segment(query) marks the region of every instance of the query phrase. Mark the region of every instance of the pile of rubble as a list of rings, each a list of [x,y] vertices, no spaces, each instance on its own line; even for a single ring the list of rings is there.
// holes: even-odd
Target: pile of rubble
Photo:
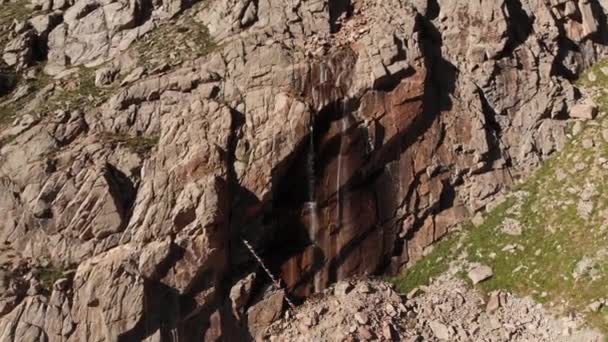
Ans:
[[[509,293],[495,292],[487,298],[458,277],[456,272],[449,272],[437,278],[430,286],[417,289],[406,295],[399,295],[390,284],[374,280],[362,280],[342,281],[297,309],[297,311],[271,326],[262,337],[266,340],[276,341],[492,341],[601,341],[603,337],[599,333],[581,327],[581,319],[577,316],[555,318],[540,305],[529,298],[520,298]]]
[[[352,281],[343,281],[338,283],[318,296],[310,299],[293,313],[287,314],[286,318],[272,325],[263,337],[272,341],[343,341],[351,339],[368,340],[376,339],[401,340],[409,336],[404,326],[408,316],[412,311],[406,307],[403,299],[389,284],[374,280],[356,280]]]

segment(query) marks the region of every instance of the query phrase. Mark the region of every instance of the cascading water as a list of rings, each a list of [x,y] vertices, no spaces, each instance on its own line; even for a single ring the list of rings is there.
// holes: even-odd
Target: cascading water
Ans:
[[[174,328],[170,330],[171,341],[174,342],[179,342],[179,333],[177,329],[178,328]]]
[[[342,158],[345,148],[345,136],[348,126],[348,118],[345,114],[346,112],[345,103],[342,103],[342,110],[341,112],[342,116],[340,120],[340,144],[337,157],[338,159],[337,163],[336,182],[336,218],[337,232],[335,232],[339,241],[340,233],[340,228],[341,228],[344,216],[344,190],[342,186],[343,167],[348,176],[348,162],[345,166]],[[341,268],[338,266],[336,277],[341,280],[342,275],[340,272]]]
[[[334,116],[328,113],[322,114],[334,103],[340,102],[344,106],[349,105],[338,100],[344,97],[349,80],[355,54],[346,54],[331,58],[321,63],[311,64],[307,70],[306,83],[296,83],[295,87],[305,85],[301,90],[311,101],[311,112],[309,130],[309,144],[306,157],[307,191],[307,198],[303,208],[307,218],[307,231],[313,252],[312,260],[314,272],[311,286],[315,292],[322,291],[328,283],[334,280],[335,276],[334,266],[331,261],[343,246],[339,232],[335,230],[331,231],[330,225],[335,220],[320,215],[330,209],[326,205],[327,198],[319,199],[316,191],[318,185],[317,172],[324,172],[324,165],[316,165],[324,155],[317,156],[319,146],[315,143],[320,142],[325,133],[323,124],[315,123],[319,114],[326,115],[323,119]],[[339,183],[343,182],[344,166],[340,166],[339,175]],[[341,123],[343,135],[347,130],[348,119]],[[345,108],[335,107],[337,114],[345,113]],[[341,219],[342,213],[338,213],[338,223]],[[319,209],[321,199],[324,207]],[[327,194],[322,190],[322,197]],[[340,198],[339,203],[344,202]],[[316,128],[321,131],[315,132]]]
[[[310,219],[309,228],[309,238],[315,249],[321,248],[317,245],[319,230],[319,220],[315,189],[316,185],[315,172],[315,156],[314,115],[311,115],[310,124],[310,133],[307,166],[308,190],[308,201],[306,204]],[[323,288],[321,278],[320,270],[316,271],[314,277],[314,292],[318,292],[324,289]]]

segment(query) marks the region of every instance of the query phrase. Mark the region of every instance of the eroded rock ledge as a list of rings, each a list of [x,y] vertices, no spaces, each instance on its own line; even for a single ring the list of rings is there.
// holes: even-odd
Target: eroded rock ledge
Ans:
[[[301,0],[289,2],[214,0],[188,11],[191,3],[182,1],[140,2],[79,0],[38,4],[47,16],[16,27],[2,57],[7,64],[26,69],[38,58],[47,61],[45,72],[61,78],[80,65],[97,68],[97,87],[121,73],[114,63],[128,61],[129,45],[153,31],[157,23],[188,15],[205,25],[218,48],[206,56],[149,70],[135,68],[102,104],[76,110],[43,112],[33,105],[0,134],[0,239],[25,257],[77,269],[49,294],[24,295],[4,310],[0,322],[1,340],[18,341],[34,336],[51,340],[161,340],[177,335],[183,340],[239,339],[249,337],[280,314],[285,294],[266,291],[269,282],[241,241],[245,238],[286,285],[290,298],[297,300],[349,276],[398,271],[454,226],[482,208],[518,178],[527,174],[566,141],[565,125],[573,105],[585,99],[570,81],[606,52],[606,4],[595,0],[563,1],[346,1]],[[132,137],[156,137],[157,145],[148,153],[139,153],[125,144],[111,144],[101,138],[109,134]]]

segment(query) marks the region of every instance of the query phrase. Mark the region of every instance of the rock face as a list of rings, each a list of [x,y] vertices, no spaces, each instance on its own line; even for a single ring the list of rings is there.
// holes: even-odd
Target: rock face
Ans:
[[[30,65],[42,60],[52,83],[26,98],[11,123],[0,127],[0,240],[30,260],[76,271],[73,280],[49,294],[0,295],[0,325],[4,340],[46,339],[51,340],[161,340],[165,338],[239,340],[251,337],[281,315],[285,294],[267,289],[268,279],[241,240],[249,241],[260,258],[287,288],[287,297],[297,300],[350,276],[396,271],[419,258],[424,250],[452,227],[482,209],[518,176],[528,174],[548,155],[564,146],[566,118],[590,114],[580,104],[583,94],[570,82],[579,72],[606,52],[605,5],[596,1],[415,1],[299,1],[287,2],[220,0],[198,6],[192,1],[77,1],[35,1],[36,12],[29,21],[13,25],[2,55],[6,64],[27,74],[38,70]],[[184,17],[195,20],[215,42],[215,49],[205,56],[152,66],[133,56],[133,43],[147,40],[159,26],[170,27]],[[73,100],[66,96],[80,89],[90,92]],[[60,98],[57,107],[43,106],[49,98]],[[86,71],[96,76],[86,82]]]

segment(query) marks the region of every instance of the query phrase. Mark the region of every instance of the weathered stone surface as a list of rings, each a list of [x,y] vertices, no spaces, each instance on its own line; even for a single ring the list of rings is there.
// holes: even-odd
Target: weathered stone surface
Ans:
[[[144,281],[137,273],[132,264],[135,251],[132,246],[124,245],[88,260],[79,266],[75,276],[73,288],[74,294],[71,316],[76,324],[76,328],[72,336],[76,340],[114,340],[133,329],[142,318],[145,311]]]
[[[166,238],[165,240],[152,242],[145,246],[140,255],[138,267],[141,274],[144,278],[151,279],[155,279],[159,277],[159,268],[170,256],[172,245],[171,238]]]
[[[140,19],[148,16],[151,11],[157,8],[159,16],[166,11],[173,15],[185,8],[189,2],[185,1],[171,1],[147,3],[138,0],[134,1],[99,1],[79,0],[72,3],[65,1],[59,1],[54,8],[67,8],[63,14],[63,22],[50,32],[48,40],[48,64],[45,68],[45,72],[55,75],[71,65],[75,66],[82,65],[99,65],[115,57],[128,48],[131,43],[152,30],[154,26],[154,20],[150,19],[144,22]]]
[[[467,275],[474,285],[479,283],[492,277],[493,275],[493,270],[489,266],[483,265],[479,265],[474,267],[467,273]]]
[[[568,317],[557,317],[551,312],[528,297],[522,298],[510,293],[501,293],[501,306],[495,310],[490,312],[483,309],[484,295],[464,282],[459,276],[449,272],[435,279],[420,296],[406,301],[391,289],[389,284],[367,279],[349,280],[358,283],[365,282],[373,291],[367,294],[352,292],[348,298],[336,296],[335,290],[321,293],[297,308],[293,314],[276,322],[266,331],[265,338],[271,341],[293,341],[370,340],[403,341],[452,341],[457,342],[510,340],[517,339],[546,342],[579,340],[600,342],[603,336],[581,324],[582,313],[572,314]],[[367,324],[360,326],[354,318],[358,315],[365,315],[371,318]],[[395,315],[387,314],[383,308],[390,306],[395,308]],[[302,324],[302,321],[309,321],[309,317],[319,317],[310,324]],[[569,334],[562,334],[567,329]]]
[[[570,117],[580,119],[588,119],[586,120],[594,119],[597,114],[597,108],[598,107],[593,104],[578,104],[574,106],[573,106],[571,110],[570,111]]]
[[[263,299],[249,308],[247,312],[248,320],[247,322],[249,329],[253,336],[257,336],[261,331],[269,326],[280,317],[283,311],[284,297],[284,293],[281,291],[272,291],[266,293]]]
[[[567,116],[593,118],[594,109],[575,107],[581,94],[569,80],[606,51],[597,41],[604,27],[594,2],[484,1],[405,2],[396,0],[339,2],[322,0],[285,2],[220,0],[187,10],[193,1],[54,1],[38,1],[33,5],[46,11],[14,27],[2,54],[6,63],[22,69],[42,55],[47,73],[60,76],[35,94],[14,93],[27,103],[0,134],[0,239],[33,260],[47,259],[58,264],[79,265],[73,284],[64,284],[74,297],[61,303],[61,313],[48,313],[49,320],[60,322],[66,340],[159,339],[176,331],[183,340],[220,339],[231,319],[256,331],[280,314],[278,293],[259,302],[251,278],[233,279],[237,271],[245,277],[255,271],[255,262],[240,240],[247,239],[295,297],[321,291],[334,281],[387,269],[396,271],[420,258],[426,248],[471,215],[482,211],[518,176],[529,174],[548,155],[564,147]],[[182,14],[205,24],[217,48],[208,55],[147,69],[146,62],[131,56],[130,45],[162,24],[179,30]],[[0,322],[33,322],[46,301],[34,281],[26,300],[2,299]],[[5,340],[37,339],[52,328],[39,324],[8,331]],[[86,108],[67,108],[79,85],[94,89]],[[60,111],[45,109],[50,94],[63,95]],[[95,82],[72,82],[81,73],[95,74]],[[160,307],[168,308],[166,315],[146,316]],[[143,318],[152,321],[150,331],[142,332]]]
[[[34,60],[34,43],[35,35],[33,30],[27,29],[26,31],[20,34],[10,41],[4,47],[2,58],[7,65],[22,69],[32,64]]]
[[[255,273],[253,273],[248,276],[242,279],[236,284],[231,288],[229,297],[231,301],[232,309],[234,313],[237,318],[241,316],[243,309],[248,302],[250,298],[253,286],[256,278]]]
[[[445,325],[439,322],[434,321],[430,321],[429,325],[432,331],[436,338],[443,341],[447,341],[450,340],[451,332],[450,334],[450,329]]]

